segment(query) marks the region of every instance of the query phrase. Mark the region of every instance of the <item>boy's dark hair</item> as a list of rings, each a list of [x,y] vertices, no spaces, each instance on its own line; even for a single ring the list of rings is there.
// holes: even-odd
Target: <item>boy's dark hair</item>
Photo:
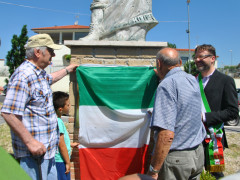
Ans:
[[[55,92],[53,92],[53,103],[55,111],[56,111],[56,113],[59,108],[63,108],[64,107],[66,102],[69,98],[69,94],[65,93],[66,92],[57,91]]]

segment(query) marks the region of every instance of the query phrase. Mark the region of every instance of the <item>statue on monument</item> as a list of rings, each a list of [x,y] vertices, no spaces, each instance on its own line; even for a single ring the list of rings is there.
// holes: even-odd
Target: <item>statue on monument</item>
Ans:
[[[152,0],[93,0],[90,8],[92,12],[91,17],[91,21],[89,33],[86,37],[78,39],[80,40],[85,41],[108,40],[106,41],[145,41],[146,35],[149,30],[159,23],[153,16],[152,11]]]

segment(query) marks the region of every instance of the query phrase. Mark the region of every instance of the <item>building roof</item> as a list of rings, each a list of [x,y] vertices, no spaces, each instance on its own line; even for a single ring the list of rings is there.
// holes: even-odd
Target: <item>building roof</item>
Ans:
[[[77,25],[68,25],[64,26],[58,26],[48,27],[32,28],[31,30],[35,32],[36,33],[45,33],[49,34],[62,32],[66,32],[70,33],[75,32],[89,32],[89,26]]]
[[[68,29],[88,29],[89,27],[90,26],[76,25],[67,25],[65,26],[58,26],[48,27],[36,28],[32,28],[33,32],[35,30],[53,30]]]
[[[187,51],[188,53],[189,49],[180,49],[176,48],[177,51]],[[190,49],[190,51],[194,52],[196,50],[194,49]]]

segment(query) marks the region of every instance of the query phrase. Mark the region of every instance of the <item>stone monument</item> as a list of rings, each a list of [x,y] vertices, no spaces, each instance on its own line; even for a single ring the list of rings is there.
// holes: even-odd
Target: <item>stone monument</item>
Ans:
[[[92,12],[91,17],[90,31],[87,36],[78,40],[65,40],[64,45],[68,46],[71,50],[71,59],[70,63],[80,64],[91,64],[135,66],[155,66],[156,58],[156,54],[160,48],[167,46],[167,42],[149,42],[145,41],[147,32],[158,23],[152,14],[152,0],[93,0],[91,7]],[[79,116],[78,112],[79,104],[79,99],[78,86],[75,73],[70,73],[70,85],[69,90],[71,106],[70,111],[70,115],[68,128],[70,139],[73,141],[78,141],[79,125]],[[71,173],[71,179],[76,180],[80,180],[79,150],[76,147],[73,151],[71,160],[72,164]]]
[[[90,8],[92,12],[91,17],[91,21],[89,34],[85,37],[80,39],[82,41],[94,41],[98,40],[117,41],[145,41],[146,35],[149,30],[159,23],[154,17],[152,13],[152,0],[93,0]]]

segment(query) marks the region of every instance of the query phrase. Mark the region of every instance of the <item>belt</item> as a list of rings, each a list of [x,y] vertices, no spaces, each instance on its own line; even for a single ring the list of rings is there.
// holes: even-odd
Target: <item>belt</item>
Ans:
[[[181,149],[182,150],[173,149],[169,151],[169,153],[179,151],[190,151],[195,150],[200,146],[198,145],[202,145],[200,144],[191,148]]]

